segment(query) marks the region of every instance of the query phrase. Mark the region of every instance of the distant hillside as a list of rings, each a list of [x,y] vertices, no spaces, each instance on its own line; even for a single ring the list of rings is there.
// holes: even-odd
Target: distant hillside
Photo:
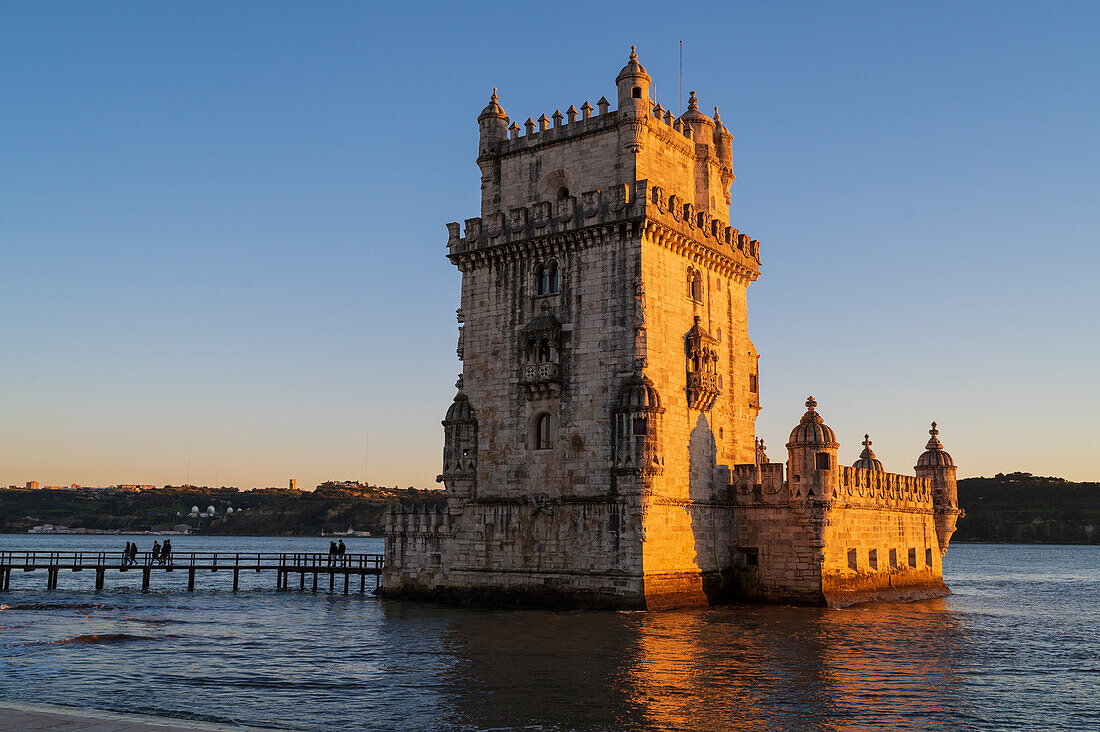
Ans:
[[[1100,543],[1100,482],[1074,483],[1060,478],[1035,476],[1028,473],[1010,473],[988,478],[969,478],[958,481],[959,502],[967,515],[958,522],[953,541],[1041,543]]]
[[[53,524],[72,528],[140,530],[186,523],[206,534],[298,536],[352,528],[382,535],[386,506],[397,502],[406,507],[433,508],[444,504],[443,491],[324,484],[313,491],[274,489],[240,491],[234,488],[180,487],[171,486],[132,493],[96,490],[67,491],[10,489],[0,491],[0,533],[23,532],[37,524]],[[191,508],[196,507],[205,512],[210,505],[217,509],[214,517],[189,517]],[[230,514],[225,510],[231,507],[235,510]]]
[[[33,526],[47,523],[75,528],[135,530],[186,523],[206,534],[302,536],[353,528],[382,535],[386,506],[397,502],[408,508],[437,508],[445,504],[442,490],[401,489],[329,483],[310,491],[275,489],[240,491],[234,488],[180,487],[171,486],[131,493],[108,491],[0,490],[0,532],[24,532]],[[985,478],[971,478],[958,481],[960,504],[967,514],[959,521],[953,542],[1100,543],[1100,483],[1073,483],[1060,478],[1034,476],[1024,472]],[[213,505],[217,516],[193,518],[188,516],[193,505],[203,510]]]

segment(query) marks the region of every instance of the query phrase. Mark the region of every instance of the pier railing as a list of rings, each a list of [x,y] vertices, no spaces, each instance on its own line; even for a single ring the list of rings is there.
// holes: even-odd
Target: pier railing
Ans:
[[[336,576],[344,576],[344,594],[348,592],[349,576],[360,576],[361,592],[365,591],[365,576],[381,577],[385,557],[380,554],[364,554],[220,552],[172,552],[155,556],[149,551],[139,552],[132,558],[121,551],[103,552],[35,550],[20,551],[0,550],[0,591],[9,590],[12,570],[31,572],[40,569],[48,570],[47,589],[56,589],[58,573],[63,570],[78,572],[87,569],[96,573],[96,589],[103,589],[105,573],[109,570],[121,572],[140,570],[143,575],[143,590],[149,590],[151,572],[155,570],[169,572],[180,570],[188,572],[188,590],[194,590],[195,576],[198,571],[209,572],[228,571],[233,573],[233,590],[237,592],[239,574],[242,570],[260,572],[273,569],[277,575],[277,589],[287,590],[289,574],[299,574],[299,589],[305,589],[306,574],[313,576],[313,591],[317,590],[317,575],[328,575],[331,592]]]

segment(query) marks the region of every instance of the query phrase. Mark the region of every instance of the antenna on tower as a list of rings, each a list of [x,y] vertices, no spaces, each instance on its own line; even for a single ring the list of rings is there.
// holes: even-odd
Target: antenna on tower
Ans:
[[[681,39],[679,42],[679,104],[680,107],[679,112],[681,116],[683,112],[683,43]]]

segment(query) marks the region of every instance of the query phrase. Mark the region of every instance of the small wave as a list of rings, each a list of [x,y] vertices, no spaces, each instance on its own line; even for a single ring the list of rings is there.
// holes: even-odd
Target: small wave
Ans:
[[[55,645],[78,644],[95,644],[120,643],[147,640],[152,640],[152,637],[146,636],[122,633],[106,633],[102,634],[82,634],[74,637],[45,642],[46,644]]]

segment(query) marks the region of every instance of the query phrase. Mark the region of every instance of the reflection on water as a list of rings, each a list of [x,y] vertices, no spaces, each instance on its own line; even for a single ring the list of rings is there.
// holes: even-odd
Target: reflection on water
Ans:
[[[99,593],[71,584],[60,592],[43,593],[30,578],[15,577],[12,593],[0,598],[0,699],[62,703],[207,720],[302,729],[785,730],[1100,729],[1100,705],[1096,698],[1100,547],[953,546],[947,571],[955,596],[905,605],[871,605],[839,610],[774,606],[736,606],[667,612],[551,612],[447,607],[367,598],[272,592],[261,580],[248,592],[140,593],[130,588]],[[287,539],[191,539],[186,550],[232,541],[257,551],[286,547]],[[0,547],[26,542],[22,537],[0,537]],[[353,550],[372,551],[369,542]]]

